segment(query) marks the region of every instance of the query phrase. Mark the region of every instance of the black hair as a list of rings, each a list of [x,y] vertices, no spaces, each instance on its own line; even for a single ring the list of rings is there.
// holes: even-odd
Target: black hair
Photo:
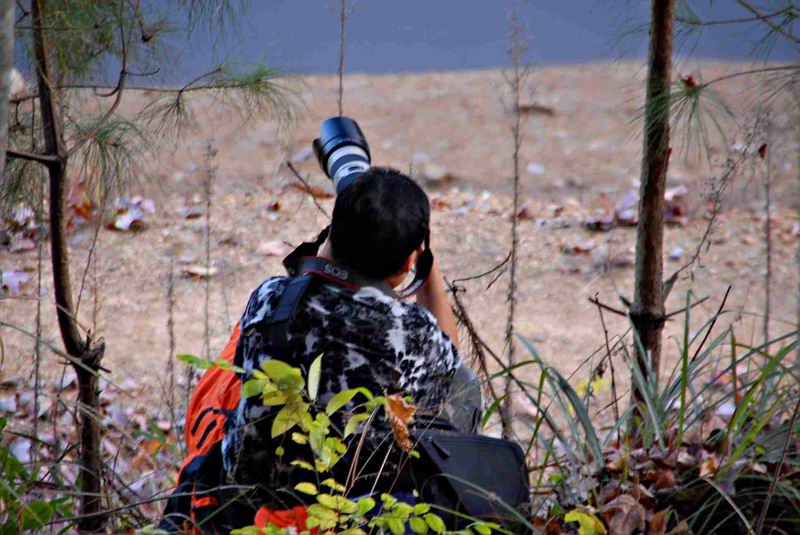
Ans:
[[[423,244],[428,232],[430,213],[429,199],[420,186],[407,176],[394,169],[386,167],[372,167],[357,178],[337,196],[333,212],[330,234],[331,245],[334,258],[339,262],[364,275],[376,279],[383,279],[399,272],[409,255]]]

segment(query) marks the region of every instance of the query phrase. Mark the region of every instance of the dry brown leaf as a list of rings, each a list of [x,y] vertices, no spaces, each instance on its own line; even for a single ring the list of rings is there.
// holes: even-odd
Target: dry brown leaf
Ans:
[[[214,276],[218,271],[218,269],[214,267],[207,267],[202,265],[196,264],[183,266],[182,265],[181,270],[182,274],[186,277],[193,278],[208,278]]]
[[[333,194],[330,193],[317,186],[307,186],[303,184],[297,183],[292,183],[289,187],[294,190],[303,193],[312,195],[315,199],[328,199],[333,198]]]
[[[688,526],[687,522],[685,520],[681,520],[676,527],[669,531],[666,535],[691,535],[691,531]]]
[[[707,458],[701,463],[700,470],[700,477],[710,477],[714,475],[719,467],[719,463],[716,457],[712,455]]]
[[[676,485],[677,483],[676,477],[673,470],[669,469],[664,469],[659,475],[655,482],[655,489],[660,490]]]
[[[399,394],[393,394],[386,397],[385,410],[397,444],[405,451],[411,451],[413,448],[408,427],[413,421],[413,417],[416,411],[416,407],[408,402]]]
[[[600,509],[599,513],[603,515],[609,528],[609,533],[616,535],[631,535],[638,530],[643,532],[645,528],[645,508],[632,496],[625,494],[618,497],[607,504]]]
[[[287,255],[293,250],[288,245],[278,240],[262,242],[257,248],[257,253],[264,256],[277,256],[282,257]]]
[[[649,521],[648,526],[650,535],[665,535],[670,509],[668,508],[663,510],[655,512]]]

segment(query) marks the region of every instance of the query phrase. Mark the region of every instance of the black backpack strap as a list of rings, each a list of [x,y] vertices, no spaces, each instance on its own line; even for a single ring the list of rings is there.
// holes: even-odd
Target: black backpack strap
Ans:
[[[290,322],[309,287],[313,279],[312,274],[305,274],[291,279],[280,298],[276,307],[265,323],[267,327],[267,335],[274,348],[275,353],[273,357],[289,362],[291,355],[289,344],[289,328]]]

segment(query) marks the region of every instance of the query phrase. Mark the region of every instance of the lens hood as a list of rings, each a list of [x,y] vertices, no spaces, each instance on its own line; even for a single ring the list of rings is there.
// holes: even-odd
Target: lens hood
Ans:
[[[370,157],[369,147],[365,137],[358,125],[355,121],[347,117],[332,117],[322,122],[320,126],[320,137],[314,140],[313,145],[313,149],[322,169],[328,174],[328,159],[338,148],[349,145],[359,147]]]

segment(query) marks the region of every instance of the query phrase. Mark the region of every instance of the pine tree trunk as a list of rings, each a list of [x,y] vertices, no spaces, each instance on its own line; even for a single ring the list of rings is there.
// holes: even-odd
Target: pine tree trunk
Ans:
[[[104,343],[94,344],[90,335],[84,342],[79,331],[74,313],[75,309],[71,284],[66,226],[67,216],[65,212],[68,156],[65,147],[57,104],[58,99],[54,97],[48,60],[43,8],[44,0],[33,0],[31,9],[34,55],[42,122],[43,136],[46,154],[55,158],[47,164],[50,190],[49,207],[52,266],[58,323],[65,349],[70,357],[78,379],[79,395],[78,401],[80,436],[79,463],[80,470],[79,487],[81,498],[79,530],[93,532],[102,530],[108,516],[102,513],[102,471],[98,376],[104,349]]]
[[[641,176],[639,213],[637,232],[634,302],[630,312],[632,322],[642,345],[636,345],[636,359],[644,375],[649,368],[657,381],[659,371],[661,350],[661,337],[664,321],[664,300],[662,287],[663,271],[663,222],[664,196],[670,151],[669,142],[669,121],[670,75],[672,48],[672,35],[674,16],[674,0],[652,0],[648,74],[646,89],[643,153]],[[634,399],[641,402],[641,393],[634,389]]]
[[[6,152],[8,141],[9,98],[11,90],[13,62],[14,22],[15,4],[14,0],[0,0],[0,176],[3,176],[5,168]]]

